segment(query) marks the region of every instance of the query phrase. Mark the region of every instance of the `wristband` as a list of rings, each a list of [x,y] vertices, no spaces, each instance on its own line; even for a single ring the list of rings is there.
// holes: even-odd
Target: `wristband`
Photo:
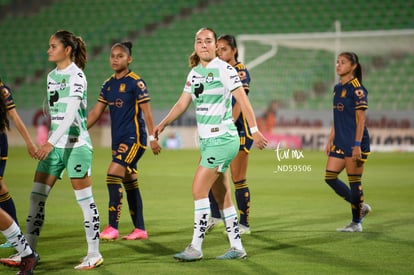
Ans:
[[[156,140],[154,136],[153,135],[149,135],[149,141],[151,142]]]
[[[256,126],[252,127],[250,129],[251,134],[253,134],[257,132],[258,132],[258,127]]]
[[[354,146],[359,146],[357,147],[361,146],[361,142],[359,141],[355,141]]]

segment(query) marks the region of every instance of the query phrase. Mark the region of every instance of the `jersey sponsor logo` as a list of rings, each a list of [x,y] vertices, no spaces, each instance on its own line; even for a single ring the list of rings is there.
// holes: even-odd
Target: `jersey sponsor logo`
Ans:
[[[117,151],[117,152],[121,153],[125,153],[127,152],[129,148],[127,144],[121,143],[118,148]]]
[[[246,72],[244,71],[238,71],[238,75],[241,80],[244,81],[246,78]]]
[[[83,170],[80,168],[82,168],[81,164],[77,164],[74,168],[74,171],[79,173],[80,172]]]
[[[234,79],[234,84],[236,84],[240,82],[241,82],[240,78],[238,74],[237,74],[230,76],[230,79]]]
[[[214,157],[209,157],[208,159],[207,157],[207,162],[210,164],[214,164],[214,161],[217,159]]]
[[[144,93],[137,96],[139,97],[137,98],[141,99],[149,96],[149,94],[148,93]]]
[[[361,89],[356,89],[358,90],[354,90],[356,91],[354,92],[357,97],[361,99],[363,96],[364,98],[364,91]]]
[[[2,94],[5,99],[9,97],[10,95],[10,94],[9,90],[3,87],[2,90]]]
[[[49,106],[54,106],[54,103],[58,101],[59,99],[59,95],[58,91],[51,91],[50,93],[49,102]]]
[[[147,89],[145,84],[142,80],[137,82],[137,86],[142,90],[140,91],[145,91]]]
[[[47,90],[57,90],[61,89],[61,91],[63,86],[63,90],[66,86],[64,79],[63,82],[64,83],[48,82]]]
[[[50,118],[52,119],[50,120],[55,121],[60,121],[64,119],[64,116],[54,116]]]
[[[194,85],[194,93],[197,99],[198,97],[199,99],[199,96],[203,93],[204,89],[204,87],[202,83],[198,83],[197,85]]]
[[[335,107],[334,105],[334,109],[338,109],[337,110],[342,112],[343,110],[344,112],[344,108],[345,108],[343,104],[342,103],[338,103]]]
[[[195,97],[198,99],[201,94],[203,93],[204,89],[204,87],[202,83],[201,83],[204,78],[203,76],[194,76],[196,75],[192,76],[192,84]]]
[[[124,103],[122,99],[118,98],[118,100],[117,98],[114,105],[119,108],[122,108],[123,107],[123,103]]]
[[[83,91],[83,85],[78,83],[75,83],[74,85],[76,88],[74,92],[77,93],[82,93]]]

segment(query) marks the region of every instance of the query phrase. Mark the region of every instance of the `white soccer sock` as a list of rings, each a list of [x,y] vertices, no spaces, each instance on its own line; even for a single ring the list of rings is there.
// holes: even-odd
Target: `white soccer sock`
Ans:
[[[86,237],[88,245],[88,255],[99,255],[99,239],[100,225],[99,214],[98,209],[94,201],[92,191],[92,187],[88,187],[81,190],[74,190],[77,201],[81,208],[83,213],[84,219],[84,225]]]
[[[30,202],[29,213],[26,222],[26,237],[27,241],[32,248],[36,249],[39,236],[44,222],[45,216],[45,206],[48,195],[51,189],[51,187],[45,184],[37,182],[34,182],[31,194],[30,195]]]
[[[209,197],[194,201],[195,210],[194,211],[194,228],[192,242],[191,241],[192,247],[201,252],[202,250],[202,243],[204,239],[207,226],[210,213],[210,203],[208,198]]]
[[[22,257],[27,256],[33,253],[32,249],[31,248],[25,238],[18,225],[13,221],[13,222],[10,226],[10,227],[3,231],[1,231],[8,241],[9,241]]]
[[[239,230],[237,214],[236,210],[234,206],[233,206],[223,209],[224,224],[225,223],[226,230],[230,244],[231,247],[234,247],[239,250],[243,250],[243,246],[242,244],[240,235]]]

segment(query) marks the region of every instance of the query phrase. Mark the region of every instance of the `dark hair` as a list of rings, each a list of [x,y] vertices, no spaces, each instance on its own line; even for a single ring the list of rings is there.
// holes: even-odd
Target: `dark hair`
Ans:
[[[128,55],[132,56],[132,49],[133,45],[132,42],[128,41],[124,42],[119,42],[115,43],[112,47],[112,49],[115,47],[119,46],[123,48],[128,54]]]
[[[189,57],[189,64],[190,68],[192,68],[198,65],[200,61],[200,59],[198,55],[197,55],[195,51],[193,51],[191,55]],[[208,27],[202,27],[196,32],[196,36],[199,32],[206,30],[207,30],[213,33],[215,41],[217,41],[217,36],[216,32],[212,29]]]
[[[7,114],[7,108],[4,96],[3,95],[3,89],[7,89],[4,86],[0,78],[0,80],[0,122],[0,133],[4,132],[7,129],[9,129],[9,125],[10,126]]]
[[[81,37],[76,36],[72,33],[68,31],[64,30],[58,30],[53,36],[57,38],[64,46],[65,48],[69,46],[72,48],[70,56],[77,66],[83,70],[85,67],[87,59],[86,56],[86,47],[85,43]]]
[[[223,40],[227,41],[232,50],[237,49],[237,45],[235,37],[232,35],[226,34],[222,34],[224,35],[220,35],[217,40]],[[237,63],[238,59],[238,52],[237,50],[234,57]]]
[[[355,77],[358,79],[361,84],[362,82],[362,68],[359,62],[359,59],[357,55],[353,52],[343,52],[338,55],[346,58],[350,61],[352,65],[357,65],[354,71],[353,72],[354,77]]]

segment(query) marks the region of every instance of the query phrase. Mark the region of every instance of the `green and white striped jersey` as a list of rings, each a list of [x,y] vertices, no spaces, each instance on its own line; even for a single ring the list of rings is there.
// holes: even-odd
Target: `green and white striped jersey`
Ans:
[[[242,85],[237,72],[231,65],[215,57],[205,68],[200,64],[192,69],[188,75],[184,91],[192,95],[192,99],[196,108],[196,119],[198,127],[198,133],[201,138],[208,138],[220,136],[226,133],[233,135],[238,135],[237,130],[232,118],[232,96],[231,92]]]
[[[63,70],[59,70],[56,68],[48,74],[47,81],[47,91],[49,110],[51,119],[50,134],[51,135],[62,125],[66,115],[72,111],[76,112],[74,120],[65,131],[58,139],[54,146],[58,148],[72,148],[86,145],[92,148],[91,140],[87,128],[86,120],[87,116],[87,80],[82,70],[73,63]],[[81,99],[79,110],[68,110],[68,104],[73,97],[77,97]]]

